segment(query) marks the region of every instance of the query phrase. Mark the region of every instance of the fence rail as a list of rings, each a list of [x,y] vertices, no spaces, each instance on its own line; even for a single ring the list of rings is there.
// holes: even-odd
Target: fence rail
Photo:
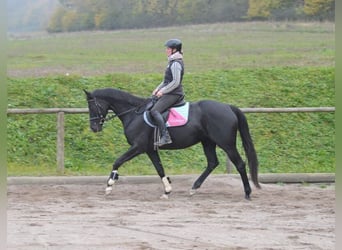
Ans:
[[[33,109],[8,109],[6,114],[57,114],[57,135],[56,150],[57,172],[64,172],[64,135],[65,133],[64,128],[65,114],[84,114],[89,112],[88,108],[37,108]],[[245,113],[288,113],[311,112],[335,112],[335,107],[292,107],[290,108],[239,108]],[[228,158],[227,166],[227,170],[229,174],[232,169],[232,165]]]
[[[335,107],[292,107],[290,108],[239,108],[245,113],[282,113],[303,112],[335,112]],[[88,108],[37,108],[35,109],[9,109],[7,110],[7,114],[51,114],[63,112],[63,113],[72,114],[79,114],[88,113]]]

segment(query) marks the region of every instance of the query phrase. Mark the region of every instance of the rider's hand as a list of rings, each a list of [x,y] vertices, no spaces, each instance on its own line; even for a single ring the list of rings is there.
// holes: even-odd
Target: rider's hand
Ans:
[[[151,98],[152,102],[156,103],[154,102],[158,101],[158,97],[156,95],[152,95]]]

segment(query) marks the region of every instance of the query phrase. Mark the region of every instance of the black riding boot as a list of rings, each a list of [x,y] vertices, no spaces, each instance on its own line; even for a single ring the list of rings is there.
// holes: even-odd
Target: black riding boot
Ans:
[[[162,146],[166,144],[171,144],[172,142],[171,138],[166,127],[165,122],[162,116],[158,111],[154,110],[150,112],[152,113],[151,114],[160,131],[161,136],[160,140],[155,144],[158,146]]]

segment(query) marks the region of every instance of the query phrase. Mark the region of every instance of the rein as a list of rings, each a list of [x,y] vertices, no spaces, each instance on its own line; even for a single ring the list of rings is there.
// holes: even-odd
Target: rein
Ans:
[[[95,120],[100,120],[100,124],[102,125],[105,121],[108,121],[114,119],[115,117],[119,117],[126,114],[131,112],[135,110],[137,114],[140,114],[144,112],[138,112],[139,108],[140,108],[150,102],[149,100],[146,102],[142,104],[137,107],[132,107],[134,108],[129,109],[118,114],[114,114],[107,117],[104,117],[101,111],[102,110],[104,110],[102,106],[97,102],[95,96],[92,100],[88,100],[88,104],[90,102],[94,102],[97,109],[97,115],[96,117],[92,117],[88,120],[92,121]],[[110,105],[109,107],[113,110],[113,107]],[[153,98],[152,101],[153,102],[154,102]]]

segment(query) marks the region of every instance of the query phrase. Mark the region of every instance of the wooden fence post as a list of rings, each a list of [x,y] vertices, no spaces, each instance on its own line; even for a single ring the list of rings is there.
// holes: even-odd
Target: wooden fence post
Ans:
[[[64,112],[58,112],[57,115],[57,158],[56,156],[57,164],[57,171],[60,173],[64,173]]]

